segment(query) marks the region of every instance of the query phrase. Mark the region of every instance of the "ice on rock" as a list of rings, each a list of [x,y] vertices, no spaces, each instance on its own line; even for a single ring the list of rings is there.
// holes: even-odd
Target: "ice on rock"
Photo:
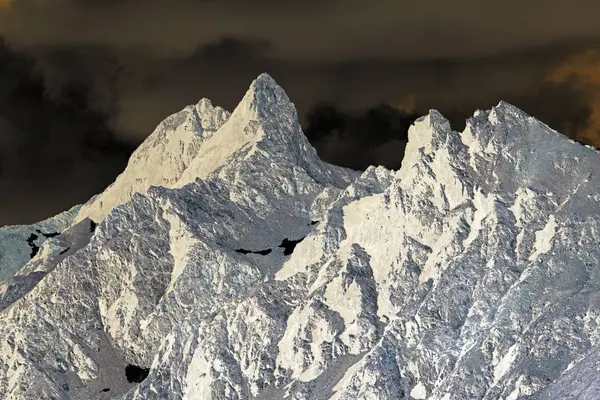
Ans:
[[[33,259],[13,256],[4,269],[11,271],[0,292],[0,376],[0,397],[8,399],[371,399],[419,399],[436,400],[598,397],[596,365],[600,340],[600,205],[598,201],[600,153],[571,141],[504,101],[489,111],[476,111],[463,132],[454,132],[445,118],[434,109],[413,124],[400,171],[373,166],[360,173],[322,163],[302,132],[293,102],[269,75],[260,75],[231,114],[205,100],[167,118],[133,155],[124,173],[108,188],[66,219],[58,236],[46,240]],[[131,382],[126,370],[145,371]],[[292,251],[280,246],[298,242]]]

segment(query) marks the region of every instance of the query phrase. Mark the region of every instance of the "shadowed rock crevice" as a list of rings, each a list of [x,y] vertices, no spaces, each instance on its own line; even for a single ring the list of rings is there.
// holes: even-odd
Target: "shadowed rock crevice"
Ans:
[[[44,236],[46,238],[51,238],[60,235],[60,232],[57,232],[45,233],[38,229],[35,230],[39,234],[33,233],[32,232],[27,240],[26,240],[28,244],[31,248],[30,258],[32,258],[36,256],[39,251],[40,247],[34,243],[38,238],[39,240],[40,235]]]
[[[34,242],[40,237],[34,233],[32,233],[26,241],[31,248],[30,258],[33,258],[38,252],[40,248]]]
[[[305,237],[303,237],[297,240],[292,240],[284,238],[280,245],[277,246],[284,249],[284,255],[287,256],[292,254],[297,244],[301,242]],[[267,255],[271,253],[272,249],[259,250],[257,251],[240,248],[235,250],[237,252],[243,254],[250,254]]]
[[[141,383],[149,375],[150,369],[148,368],[144,368],[130,364],[125,368],[125,371],[128,382],[133,383]]]
[[[303,236],[302,238],[301,238],[297,240],[292,240],[285,238],[282,242],[278,247],[283,248],[284,250],[284,255],[291,255],[293,252],[297,244],[301,242],[304,238]]]
[[[243,249],[239,248],[241,249],[234,250],[237,252],[243,254],[252,254],[267,255],[271,253],[272,251],[272,249],[268,249],[256,251],[249,250]]]
[[[55,237],[61,234],[59,233],[61,232],[57,232],[45,233],[38,229],[36,229],[36,233],[37,232],[46,238],[50,238]]]

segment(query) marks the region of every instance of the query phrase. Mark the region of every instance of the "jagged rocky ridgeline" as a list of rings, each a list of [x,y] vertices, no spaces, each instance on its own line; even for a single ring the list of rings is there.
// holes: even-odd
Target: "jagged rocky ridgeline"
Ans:
[[[435,110],[414,123],[400,171],[371,167],[362,174],[321,162],[301,131],[294,105],[271,77],[259,75],[232,114],[204,100],[165,119],[132,156],[126,169],[109,188],[86,204],[36,226],[1,228],[0,341],[0,397],[4,399],[461,399],[600,399],[597,376],[600,306],[600,153],[571,141],[511,105],[502,102],[489,111],[477,111],[460,134]],[[29,240],[38,248],[34,255],[28,239],[36,230],[61,234]]]

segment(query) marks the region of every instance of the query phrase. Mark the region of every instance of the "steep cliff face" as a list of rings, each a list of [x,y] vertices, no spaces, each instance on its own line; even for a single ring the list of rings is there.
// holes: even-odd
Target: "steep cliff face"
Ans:
[[[6,399],[280,399],[476,399],[565,398],[593,381],[600,316],[600,202],[600,154],[573,142],[505,102],[486,112],[477,111],[462,133],[454,132],[441,115],[434,110],[411,126],[405,157],[399,172],[372,166],[362,174],[322,163],[302,133],[294,106],[273,79],[264,73],[255,80],[237,108],[230,114],[204,100],[165,120],[133,156],[125,172],[103,193],[86,203],[66,233],[47,240],[33,259],[5,282],[0,297],[0,358],[0,391]]]

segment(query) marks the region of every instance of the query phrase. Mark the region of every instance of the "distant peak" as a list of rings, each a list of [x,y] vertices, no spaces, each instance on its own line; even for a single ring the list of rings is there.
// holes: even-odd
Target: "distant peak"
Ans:
[[[253,81],[252,85],[259,84],[264,84],[278,86],[276,82],[268,73],[264,72],[263,72]]]
[[[187,126],[193,131],[201,135],[210,135],[223,125],[223,124],[229,117],[230,113],[218,106],[214,106],[210,99],[202,98],[192,109],[187,118]]]
[[[296,118],[296,111],[294,106],[285,92],[270,75],[266,73],[262,73],[252,82],[242,101],[239,104],[237,109],[256,113],[256,117],[261,118],[273,118],[278,119],[291,117]]]
[[[415,125],[425,124],[427,126],[443,130],[451,130],[449,122],[440,112],[434,109],[430,109],[427,115],[421,117],[416,120],[414,124]]]
[[[252,81],[247,93],[254,94],[258,94],[267,92],[274,93],[282,93],[285,95],[284,91],[270,75],[266,73],[261,73],[256,79]]]
[[[202,98],[197,104],[197,106],[198,110],[202,111],[207,110],[211,110],[215,108],[211,100],[207,98]]]
[[[431,121],[445,121],[446,119],[438,110],[434,109],[430,109],[428,115]]]
[[[493,108],[516,108],[513,105],[503,100],[500,100],[496,106]]]
[[[502,100],[488,112],[488,119],[491,123],[496,124],[500,124],[505,122],[509,120],[526,120],[529,116],[523,111],[517,107],[509,103]]]
[[[195,109],[198,114],[203,115],[207,114],[210,116],[216,115],[220,116],[223,115],[226,117],[230,114],[220,106],[214,106],[211,100],[207,98],[203,98],[196,104]]]
[[[503,100],[501,100],[497,105],[492,108],[492,111],[500,112],[509,113],[520,115],[526,114],[523,111],[514,105]]]

